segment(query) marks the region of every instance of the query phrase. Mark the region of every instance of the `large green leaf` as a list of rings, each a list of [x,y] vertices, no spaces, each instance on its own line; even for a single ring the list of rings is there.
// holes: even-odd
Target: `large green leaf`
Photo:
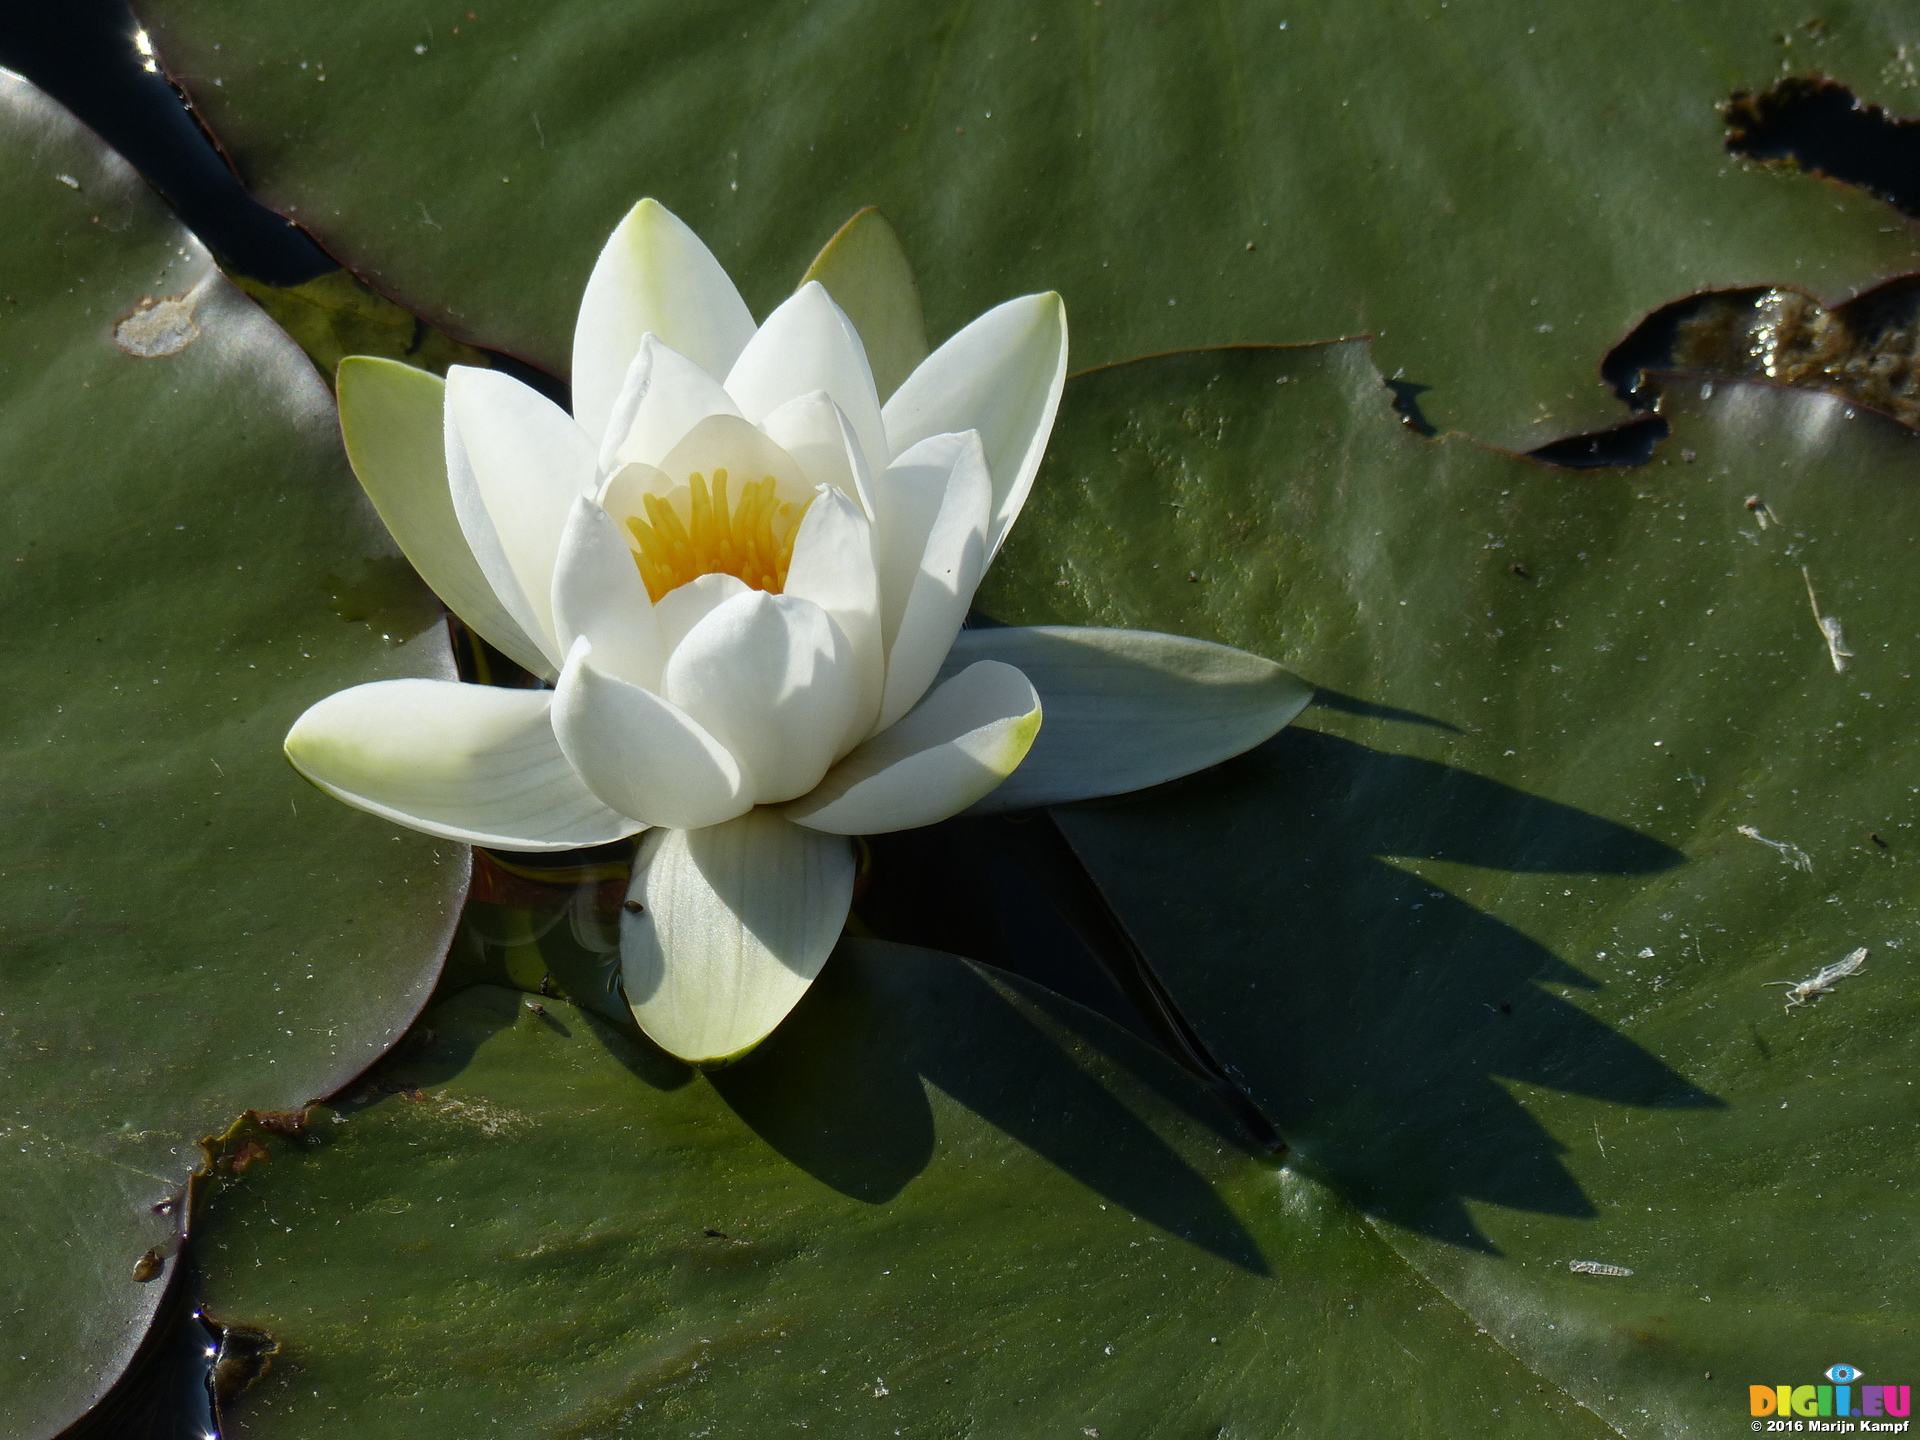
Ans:
[[[0,73],[0,188],[10,198],[0,232],[0,474],[5,474],[0,733],[7,773],[0,839],[0,1247],[0,1433],[31,1438],[59,1431],[112,1381],[139,1341],[173,1267],[184,1181],[200,1160],[195,1141],[251,1108],[282,1109],[337,1088],[407,1026],[429,992],[467,874],[465,851],[386,826],[315,794],[283,762],[279,740],[303,707],[340,686],[383,677],[451,673],[437,608],[409,577],[346,469],[326,388],[296,348],[212,272],[198,246],[99,142],[15,78]],[[145,359],[115,346],[116,323],[146,295],[189,296],[194,308],[153,306],[118,331]]]
[[[1255,0],[1200,8],[1140,0],[930,5],[847,0],[699,5],[558,0],[397,7],[380,0],[142,0],[160,52],[261,194],[374,280],[452,331],[564,370],[572,317],[595,250],[637,196],[658,196],[704,235],[763,315],[852,210],[877,203],[897,222],[919,274],[935,339],[1008,295],[1055,288],[1067,297],[1078,367],[1181,346],[1377,333],[1382,366],[1417,391],[1433,422],[1520,449],[1622,417],[1595,374],[1600,355],[1650,308],[1705,286],[1792,283],[1833,298],[1914,263],[1909,228],[1864,194],[1727,157],[1716,103],[1793,65],[1835,73],[1865,98],[1903,105],[1898,65],[1920,38],[1911,7],[1864,0],[1809,15],[1797,0],[1650,0],[1544,7],[1504,0],[1278,7]]]
[[[1920,1106],[1920,998],[1911,957],[1920,755],[1913,718],[1920,598],[1920,438],[1829,396],[1742,383],[1671,390],[1672,457],[1630,474],[1579,480],[1464,443],[1421,441],[1395,422],[1361,344],[1183,354],[1074,380],[1033,498],[979,600],[999,620],[1160,626],[1261,651],[1323,688],[1318,707],[1267,746],[1214,772],[1139,797],[1054,812],[1203,1041],[1297,1146],[1297,1162],[1372,1217],[1391,1244],[1515,1354],[1627,1435],[1710,1434],[1743,1424],[1749,1383],[1810,1383],[1834,1360],[1902,1379],[1913,1352],[1920,1211],[1911,1177]],[[1787,1014],[1783,988],[1866,946],[1866,968]],[[1841,624],[1839,670],[1816,613]],[[1572,1273],[1575,1259],[1623,1267],[1632,1275]]]
[[[572,1004],[476,986],[431,1012],[421,1038],[296,1140],[253,1141],[267,1156],[221,1184],[197,1233],[209,1312],[278,1339],[272,1370],[224,1416],[228,1436],[618,1435],[935,1434],[1167,1436],[1350,1433],[1453,1436],[1464,1412],[1488,1435],[1602,1435],[1604,1429],[1537,1381],[1394,1257],[1353,1213],[1312,1180],[1248,1156],[1202,1090],[1146,1047],[1069,1004],[934,952],[849,942],[779,1032],[744,1063],[703,1078]]]

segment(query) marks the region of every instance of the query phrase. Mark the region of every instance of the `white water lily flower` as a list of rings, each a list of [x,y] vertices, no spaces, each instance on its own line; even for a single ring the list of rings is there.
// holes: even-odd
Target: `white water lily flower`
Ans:
[[[502,372],[455,366],[445,380],[392,362],[354,356],[340,366],[338,392],[348,457],[407,556],[453,611],[494,646],[553,684],[537,691],[411,679],[357,686],[314,704],[287,735],[286,754],[305,776],[338,799],[428,833],[502,850],[557,852],[644,832],[622,930],[623,986],[640,1026],[663,1047],[694,1063],[721,1062],[757,1045],[798,1001],[835,944],[851,905],[856,836],[928,825],[970,808],[1013,808],[1121,792],[1209,766],[1268,737],[1305,705],[1307,689],[1272,663],[1226,647],[1157,634],[1063,628],[961,630],[975,589],[1030,490],[1062,394],[1068,346],[1058,295],[1021,297],[987,312],[922,360],[882,402],[860,333],[818,279],[805,283],[757,328],[732,282],[695,234],[657,203],[642,201],[611,236],[586,287],[574,340],[573,416]]]

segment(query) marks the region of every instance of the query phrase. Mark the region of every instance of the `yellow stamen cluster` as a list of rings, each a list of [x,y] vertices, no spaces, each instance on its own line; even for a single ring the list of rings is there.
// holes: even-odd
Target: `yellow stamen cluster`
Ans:
[[[807,506],[778,502],[773,476],[743,485],[737,504],[729,504],[727,470],[715,468],[711,490],[702,474],[692,473],[684,511],[660,495],[645,496],[646,517],[633,516],[625,521],[639,548],[635,557],[652,601],[658,602],[669,592],[707,573],[730,573],[751,588],[778,594],[784,587],[798,525]]]

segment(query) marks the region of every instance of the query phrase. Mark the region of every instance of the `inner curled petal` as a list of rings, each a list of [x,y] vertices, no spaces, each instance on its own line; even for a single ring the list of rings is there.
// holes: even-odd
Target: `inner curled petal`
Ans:
[[[711,487],[701,472],[692,473],[687,489],[667,498],[653,493],[642,497],[646,515],[628,517],[626,524],[638,547],[635,558],[651,599],[657,604],[666,594],[704,575],[718,573],[734,576],[750,588],[777,594],[783,590],[791,561],[795,537],[811,499],[797,503],[779,501],[774,475],[743,484],[737,502],[729,499],[727,469],[715,467]]]

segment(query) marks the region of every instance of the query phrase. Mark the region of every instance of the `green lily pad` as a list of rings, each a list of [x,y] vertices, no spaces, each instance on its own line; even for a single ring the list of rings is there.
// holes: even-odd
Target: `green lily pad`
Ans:
[[[280,1344],[271,1369],[222,1416],[228,1436],[469,1434],[638,1435],[663,1432],[745,1436],[797,1429],[848,1437],[906,1434],[1332,1434],[1370,1425],[1408,1436],[1456,1435],[1461,1412],[1491,1435],[1602,1435],[1603,1427],[1534,1379],[1394,1257],[1353,1213],[1312,1180],[1246,1154],[1208,1096],[1180,1070],[1083,1010],[950,956],[873,942],[847,942],[775,1037],[737,1066],[699,1078],[641,1040],[566,1002],[476,986],[431,1011],[419,1038],[298,1139],[265,1138],[266,1159],[221,1182],[195,1234],[210,1314],[268,1331]]]
[[[22,81],[0,74],[0,186],[11,199],[0,235],[0,469],[7,477],[0,575],[6,617],[0,726],[9,774],[0,844],[0,1215],[0,1432],[23,1438],[56,1434],[100,1395],[134,1351],[166,1286],[184,1217],[177,1206],[203,1137],[249,1109],[282,1110],[334,1089],[379,1055],[425,1003],[467,878],[465,850],[390,828],[313,793],[283,761],[280,737],[304,707],[333,689],[377,677],[451,674],[444,629],[415,581],[395,582],[393,550],[346,467],[325,385],[290,342],[215,274],[197,246],[115,156]]]
[[[1135,0],[1036,11],[1031,5],[788,4],[768,7],[563,3],[402,7],[366,0],[317,7],[244,0],[150,0],[142,6],[161,56],[260,195],[377,283],[455,334],[514,351],[564,374],[577,299],[597,248],[636,197],[656,195],[699,231],[764,315],[851,212],[877,204],[896,222],[919,277],[936,340],[1009,295],[1056,288],[1067,298],[1077,368],[1190,345],[1377,334],[1382,367],[1416,390],[1432,422],[1519,449],[1624,418],[1595,371],[1603,352],[1651,308],[1704,287],[1789,283],[1835,299],[1915,263],[1908,225],[1859,191],[1729,158],[1716,104],[1795,65],[1837,75],[1865,99],[1905,105],[1898,62],[1920,38],[1908,6],[1862,0],[1813,24],[1799,0],[1651,0],[1545,9],[1513,0],[1289,8],[1249,0],[1199,11]]]
[[[1668,458],[1629,473],[1580,480],[1462,442],[1422,441],[1396,422],[1361,344],[1188,353],[1073,380],[1034,496],[978,600],[998,620],[1165,627],[1263,652],[1322,688],[1319,704],[1266,746],[1213,772],[1136,797],[1053,813],[1204,1043],[1296,1147],[1297,1162],[1368,1215],[1395,1249],[1528,1365],[1627,1435],[1708,1434],[1745,1424],[1748,1384],[1811,1384],[1836,1360],[1897,1380],[1913,1353],[1920,1206],[1909,1178],[1920,1105],[1920,985],[1915,985],[1920,748],[1912,718],[1920,607],[1920,437],[1831,396],[1751,384],[1672,385]],[[1803,980],[1865,946],[1865,967],[1800,1007],[1771,982]]]

